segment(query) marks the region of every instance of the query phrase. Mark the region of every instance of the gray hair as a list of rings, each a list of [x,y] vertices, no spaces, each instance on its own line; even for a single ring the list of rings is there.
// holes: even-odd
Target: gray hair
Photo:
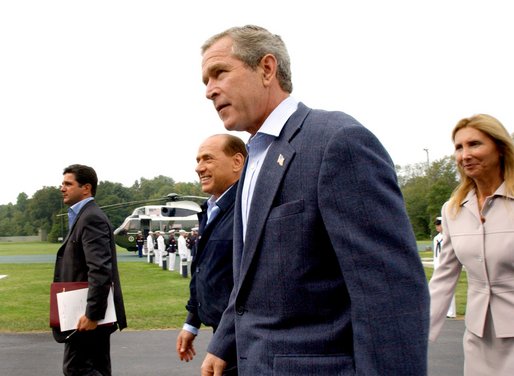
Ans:
[[[291,76],[290,59],[287,49],[281,37],[270,32],[264,28],[253,25],[247,25],[240,27],[233,27],[226,30],[211,37],[202,45],[201,49],[202,55],[216,42],[225,37],[230,37],[233,42],[232,52],[235,57],[252,69],[256,69],[265,55],[270,54],[276,58],[278,64],[277,77],[280,87],[288,93],[292,93],[293,88]]]

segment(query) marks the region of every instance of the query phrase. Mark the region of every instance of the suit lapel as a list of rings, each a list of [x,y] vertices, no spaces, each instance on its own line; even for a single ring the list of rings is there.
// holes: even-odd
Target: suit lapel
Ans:
[[[80,211],[75,219],[75,220],[72,226],[69,230],[57,252],[56,265],[56,267],[54,271],[54,282],[56,279],[56,274],[59,268],[57,268],[57,264],[59,261],[59,257],[63,255],[70,237],[71,235],[75,230],[79,219],[82,214],[83,214],[87,207],[93,205],[94,201],[95,200],[92,200],[87,203],[84,206]]]
[[[205,244],[208,240],[216,225],[234,205],[234,200],[239,183],[235,182],[217,203],[220,209],[220,211],[212,221],[207,224],[207,200],[202,206],[202,212],[198,213],[198,215],[200,226],[200,238],[198,242],[197,253],[197,259],[198,261],[203,253],[203,249],[205,248]]]
[[[207,206],[207,201],[206,201],[201,205],[202,211],[197,214],[198,219],[199,223],[199,236],[197,250],[196,259],[198,259],[204,246],[204,244],[209,235],[210,231],[208,231],[207,220],[207,212],[206,214]]]
[[[295,151],[290,142],[300,129],[302,124],[310,109],[300,103],[298,109],[285,124],[279,137],[272,142],[266,156],[260,171],[253,195],[247,225],[247,229],[244,246],[242,242],[241,197],[241,189],[244,183],[242,180],[236,201],[238,205],[236,212],[236,236],[234,245],[237,250],[243,248],[240,264],[236,263],[235,265],[240,265],[240,269],[239,288],[243,285],[244,278],[248,271],[256,253],[263,234],[265,225],[281,183],[295,155]],[[246,169],[246,165],[242,175],[244,176]],[[240,256],[236,253],[236,257]]]
[[[94,200],[91,200],[85,204],[77,215],[74,222],[72,226],[69,230],[63,242],[63,244],[66,244],[70,236],[73,232],[79,219],[86,209],[88,207],[92,205],[93,202],[94,204]]]

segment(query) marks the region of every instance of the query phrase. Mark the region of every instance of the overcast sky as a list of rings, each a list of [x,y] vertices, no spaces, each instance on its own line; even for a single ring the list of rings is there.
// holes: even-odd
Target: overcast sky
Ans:
[[[226,132],[205,93],[201,78],[200,46],[211,35],[234,25],[258,24],[281,36],[288,47],[292,62],[293,96],[311,107],[348,112],[376,134],[388,150],[395,164],[405,165],[426,162],[428,153],[430,161],[452,154],[451,130],[458,120],[476,113],[488,113],[498,118],[511,133],[514,129],[514,58],[512,52],[514,29],[509,1],[432,0],[286,1],[131,1],[18,0],[0,2],[0,164],[1,169],[0,204],[15,203],[19,193],[24,192],[30,197],[42,187],[60,185],[63,167],[73,163],[89,164],[96,169],[100,179],[131,186],[136,180],[163,175],[185,182],[198,181],[194,171],[197,147],[208,135]],[[237,133],[246,142],[247,133]]]

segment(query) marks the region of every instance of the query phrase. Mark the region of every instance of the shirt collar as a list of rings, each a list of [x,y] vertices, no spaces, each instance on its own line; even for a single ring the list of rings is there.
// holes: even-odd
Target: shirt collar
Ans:
[[[83,199],[83,200],[76,203],[69,207],[68,211],[68,215],[69,214],[74,218],[79,214],[82,209],[89,201],[94,200],[94,197],[90,197]]]
[[[280,103],[267,118],[257,133],[264,133],[275,137],[279,136],[285,124],[289,118],[297,109],[299,103],[294,97],[289,96]]]
[[[78,214],[85,204],[87,204],[89,201],[94,200],[94,197],[88,197],[76,203],[69,208],[69,210],[71,210],[76,214]]]
[[[94,197],[89,197],[87,198],[82,200],[69,207],[68,212],[69,223],[69,227],[71,230],[71,226],[74,224],[75,220],[79,213],[86,204],[94,199]]]
[[[505,197],[510,199],[514,199],[514,195],[507,193],[506,187],[505,185],[505,181],[502,182],[502,183],[492,195],[491,197],[497,197],[495,196]],[[471,189],[461,203],[461,206],[469,202],[472,202],[477,201],[476,196],[476,191],[475,189]]]
[[[209,208],[214,207],[212,206],[216,205],[216,203],[217,199],[213,196],[211,196],[207,201],[207,207]]]
[[[211,195],[207,202],[208,207],[212,206],[213,205],[219,203],[222,198],[231,188],[234,184],[232,184],[217,198]]]

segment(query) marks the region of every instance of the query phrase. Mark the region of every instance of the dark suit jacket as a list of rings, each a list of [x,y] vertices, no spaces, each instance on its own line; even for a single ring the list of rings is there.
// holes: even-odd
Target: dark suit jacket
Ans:
[[[225,193],[217,203],[220,208],[218,215],[207,226],[206,203],[202,204],[202,212],[198,214],[200,226],[199,231],[200,236],[197,245],[197,251],[191,265],[190,298],[186,307],[189,312],[186,322],[196,327],[200,327],[200,323],[217,328],[224,310],[227,306],[230,294],[233,287],[232,257],[233,247],[233,227],[234,205],[237,188],[237,182]]]
[[[259,175],[251,204],[245,241],[243,246],[240,197],[243,184],[241,180],[236,201],[234,247],[234,287],[227,310],[208,348],[209,352],[226,360],[237,349],[239,375],[427,375],[427,338],[429,318],[429,299],[426,280],[392,162],[386,151],[376,138],[353,118],[343,113],[312,110],[300,103],[296,112],[291,116],[278,138],[271,144]]]
[[[89,286],[86,316],[92,320],[99,320],[104,318],[110,286],[114,284],[114,300],[119,330],[127,326],[122,294],[117,265],[116,250],[112,226],[106,216],[93,199],[85,205],[79,213],[74,223],[57,254],[54,275],[54,282],[66,282],[87,281]],[[62,342],[66,334],[54,328],[53,333],[57,341]],[[114,331],[117,326],[112,326]]]

